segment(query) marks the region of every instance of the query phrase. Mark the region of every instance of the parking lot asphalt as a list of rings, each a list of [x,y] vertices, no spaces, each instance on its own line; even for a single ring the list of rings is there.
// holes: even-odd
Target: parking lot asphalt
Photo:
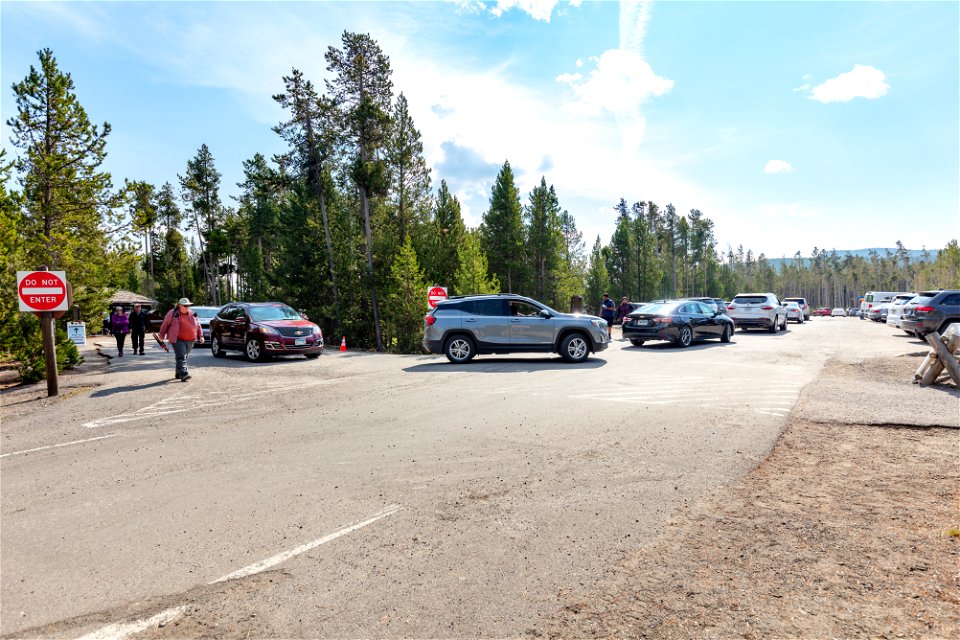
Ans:
[[[525,633],[527,621],[552,611],[562,594],[635,549],[667,535],[663,525],[675,508],[743,476],[770,452],[799,398],[831,358],[847,362],[926,349],[883,325],[844,318],[823,318],[781,333],[736,332],[733,343],[705,342],[683,350],[657,342],[638,348],[621,341],[581,365],[568,365],[555,356],[483,356],[466,365],[451,365],[440,357],[331,352],[314,361],[292,358],[251,365],[237,355],[215,360],[203,347],[193,351],[190,383],[174,381],[172,356],[149,344],[148,355],[115,358],[60,400],[30,401],[26,391],[4,394],[4,418],[0,436],[3,512],[1,634],[76,637],[117,622],[140,621],[174,610],[161,630],[153,622],[140,633],[188,638],[217,628],[225,636],[505,636]],[[949,420],[950,396],[910,386],[911,397],[923,397],[932,420]],[[893,422],[907,412],[894,401],[885,409]],[[112,357],[108,339],[101,352]]]

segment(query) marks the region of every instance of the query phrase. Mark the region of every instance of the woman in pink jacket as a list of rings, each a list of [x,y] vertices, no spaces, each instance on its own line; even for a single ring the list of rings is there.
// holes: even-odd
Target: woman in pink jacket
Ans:
[[[158,335],[160,340],[168,339],[174,349],[176,366],[176,378],[184,382],[190,379],[187,366],[187,360],[195,342],[203,343],[203,335],[199,321],[189,307],[193,304],[187,297],[179,299],[177,306],[169,311],[165,316]]]

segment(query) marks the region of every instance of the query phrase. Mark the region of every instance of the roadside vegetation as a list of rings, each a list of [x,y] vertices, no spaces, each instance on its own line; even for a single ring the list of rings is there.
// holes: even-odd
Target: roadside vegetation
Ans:
[[[466,228],[458,200],[441,176],[438,184],[424,158],[422,142],[403,93],[394,91],[389,58],[369,35],[345,32],[338,47],[330,46],[325,57],[330,76],[321,90],[295,68],[283,79],[284,91],[273,97],[288,115],[273,129],[289,145],[285,153],[269,158],[259,153],[243,163],[244,178],[236,201],[224,202],[214,152],[200,141],[195,156],[184,159],[184,171],[159,186],[129,176],[120,186],[102,169],[111,125],[95,125],[79,103],[70,74],[60,69],[51,50],[39,51],[39,65],[13,86],[18,112],[8,120],[17,158],[0,157],[0,254],[3,291],[15,290],[15,272],[44,265],[67,272],[83,321],[98,323],[114,290],[123,287],[158,300],[161,311],[184,295],[199,304],[219,305],[234,300],[280,300],[305,311],[331,336],[348,335],[356,347],[417,352],[427,285],[448,286],[451,294],[510,292],[531,296],[562,311],[569,309],[573,295],[583,296],[586,311],[594,311],[603,291],[637,300],[688,295],[731,297],[740,291],[769,291],[805,297],[814,305],[836,305],[867,289],[916,290],[934,286],[960,287],[960,251],[955,240],[916,263],[900,243],[896,252],[857,257],[814,248],[810,260],[797,256],[777,270],[763,253],[717,246],[713,221],[697,208],[685,214],[646,200],[611,202],[617,228],[607,243],[596,237],[589,252],[575,219],[545,175],[529,194],[520,194],[509,160],[504,162],[491,188],[489,206],[478,229]],[[19,362],[25,381],[43,377],[39,321],[17,311],[15,296],[0,296],[0,354]],[[67,367],[78,359],[62,335],[58,342]]]

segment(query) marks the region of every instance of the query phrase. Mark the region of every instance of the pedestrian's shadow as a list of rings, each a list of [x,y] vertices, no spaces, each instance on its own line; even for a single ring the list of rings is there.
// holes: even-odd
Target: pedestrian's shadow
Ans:
[[[135,391],[139,391],[155,387],[162,386],[169,384],[172,381],[167,379],[140,385],[132,385],[116,387],[97,391],[91,394],[91,397],[105,397],[120,393]]]

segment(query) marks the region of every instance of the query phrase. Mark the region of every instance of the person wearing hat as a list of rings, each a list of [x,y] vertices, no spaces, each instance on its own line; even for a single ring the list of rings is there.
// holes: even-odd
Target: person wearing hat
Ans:
[[[178,302],[175,308],[170,310],[165,316],[158,335],[160,340],[168,339],[174,350],[176,367],[176,378],[184,382],[191,378],[187,366],[187,360],[195,342],[203,343],[203,336],[201,327],[198,319],[190,309],[192,302],[184,296]]]
[[[111,332],[116,338],[118,353],[118,357],[123,357],[124,344],[126,336],[129,332],[129,318],[125,313],[123,307],[116,307],[114,312],[111,316],[110,320]]]
[[[601,318],[607,322],[607,327],[608,337],[612,337],[612,326],[616,317],[616,306],[608,293],[604,293],[602,298],[600,312]]]
[[[148,317],[146,312],[142,310],[141,304],[134,304],[133,310],[129,317],[129,324],[134,354],[144,355],[144,340],[145,332],[148,326]]]

